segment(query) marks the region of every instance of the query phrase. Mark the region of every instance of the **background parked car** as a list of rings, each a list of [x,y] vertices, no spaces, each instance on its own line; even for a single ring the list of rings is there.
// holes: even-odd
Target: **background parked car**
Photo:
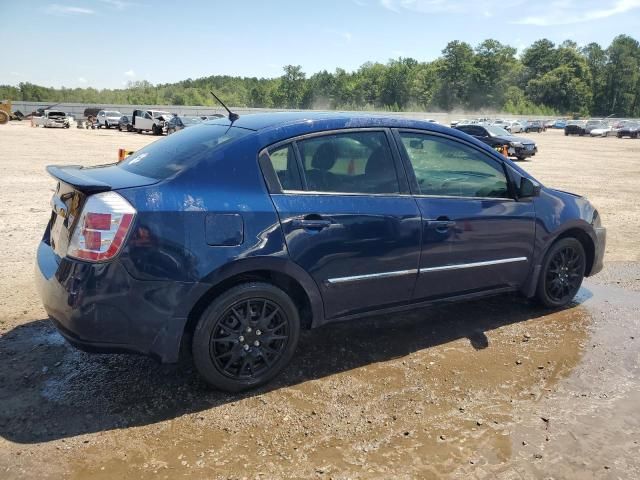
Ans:
[[[83,115],[86,119],[85,128],[96,128],[97,118],[98,113],[103,109],[101,108],[89,107],[84,110]]]
[[[118,129],[119,131],[123,131],[125,130],[129,132],[133,132],[133,126],[132,128],[131,122],[128,116],[124,115],[122,115],[119,120],[118,123]]]
[[[171,134],[183,129],[189,127],[202,123],[203,120],[199,117],[185,116],[178,116],[176,115],[167,122],[166,126],[167,134]]]
[[[592,130],[597,129],[602,129],[607,127],[607,124],[601,120],[588,120],[584,128],[585,132],[585,134],[590,134]]]
[[[527,138],[514,136],[504,129],[496,126],[484,125],[459,125],[455,128],[480,140],[495,149],[508,145],[509,156],[513,156],[521,160],[534,156],[537,152],[537,147],[534,141]]]
[[[640,123],[626,123],[623,127],[617,130],[616,135],[619,138],[628,137],[636,139],[640,136]]]
[[[586,121],[573,120],[568,122],[564,128],[564,132],[565,136],[572,135],[576,135],[583,136],[585,133]]]
[[[527,122],[524,126],[524,132],[527,133],[535,132],[540,133],[546,130],[541,120],[533,120],[531,121],[527,121]]]
[[[97,127],[99,128],[103,127],[108,129],[112,127],[117,127],[119,123],[120,118],[122,117],[122,113],[118,111],[106,110],[100,110],[97,115]]]
[[[513,134],[515,133],[519,133],[523,131],[523,125],[521,122],[517,121],[513,121],[504,127],[507,131]]]
[[[612,136],[616,135],[616,130],[610,125],[606,124],[602,124],[599,127],[590,129],[589,134],[592,137],[603,137]]]
[[[567,121],[563,119],[558,119],[554,121],[552,128],[557,129],[564,129],[566,126],[567,125]]]
[[[144,131],[150,131],[155,135],[162,135],[165,127],[165,123],[169,121],[173,116],[171,113],[165,111],[145,110],[134,110],[132,118],[132,127],[136,132],[141,133]]]

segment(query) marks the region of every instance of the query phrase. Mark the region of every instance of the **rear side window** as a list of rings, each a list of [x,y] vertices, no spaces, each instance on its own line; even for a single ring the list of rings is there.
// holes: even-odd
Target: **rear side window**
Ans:
[[[390,194],[399,192],[399,184],[392,154],[384,132],[350,132],[316,137],[297,141],[308,189],[312,191],[347,193]]]
[[[506,175],[501,165],[474,149],[463,144],[445,138],[409,132],[400,132],[402,142],[414,170],[420,194],[438,196],[462,197],[509,198]]]
[[[118,165],[129,172],[152,178],[163,179],[172,176],[209,157],[216,148],[251,133],[250,130],[234,127],[211,125],[202,125],[182,130],[178,133],[151,144],[136,152]]]
[[[296,159],[293,146],[289,144],[275,149],[269,152],[269,157],[273,168],[277,176],[283,190],[302,190],[302,186],[296,165]]]

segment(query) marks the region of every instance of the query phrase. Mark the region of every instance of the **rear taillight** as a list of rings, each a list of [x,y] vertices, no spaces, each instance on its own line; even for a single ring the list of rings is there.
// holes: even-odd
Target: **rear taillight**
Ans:
[[[126,238],[136,213],[135,209],[121,196],[114,192],[103,192],[88,197],[74,231],[69,245],[67,254],[72,257],[92,261],[104,261],[113,258],[119,251]]]

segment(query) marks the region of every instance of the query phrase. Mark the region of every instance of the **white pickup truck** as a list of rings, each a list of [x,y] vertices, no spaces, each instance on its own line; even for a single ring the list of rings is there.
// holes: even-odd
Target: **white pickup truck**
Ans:
[[[45,110],[42,116],[33,116],[32,121],[34,126],[38,126],[54,128],[69,128],[70,124],[69,119],[65,113],[61,111],[55,110]]]
[[[146,131],[151,131],[155,135],[162,135],[166,128],[166,124],[174,115],[166,111],[146,110],[134,110],[132,117],[132,128],[139,133]]]

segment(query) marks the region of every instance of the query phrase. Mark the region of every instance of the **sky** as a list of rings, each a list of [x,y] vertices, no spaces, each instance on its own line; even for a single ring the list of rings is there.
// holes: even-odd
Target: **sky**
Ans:
[[[0,84],[17,85],[20,81],[55,87],[123,88],[128,81],[147,80],[155,84],[219,74],[262,77],[279,77],[285,64],[301,65],[308,75],[324,69],[333,71],[338,67],[351,71],[368,61],[385,62],[392,58],[411,57],[421,61],[434,60],[450,40],[463,40],[474,46],[488,38],[494,38],[521,50],[537,39],[547,38],[557,43],[569,38],[582,45],[595,41],[606,47],[616,35],[626,33],[640,40],[640,0],[267,0],[54,0],[0,0]]]

